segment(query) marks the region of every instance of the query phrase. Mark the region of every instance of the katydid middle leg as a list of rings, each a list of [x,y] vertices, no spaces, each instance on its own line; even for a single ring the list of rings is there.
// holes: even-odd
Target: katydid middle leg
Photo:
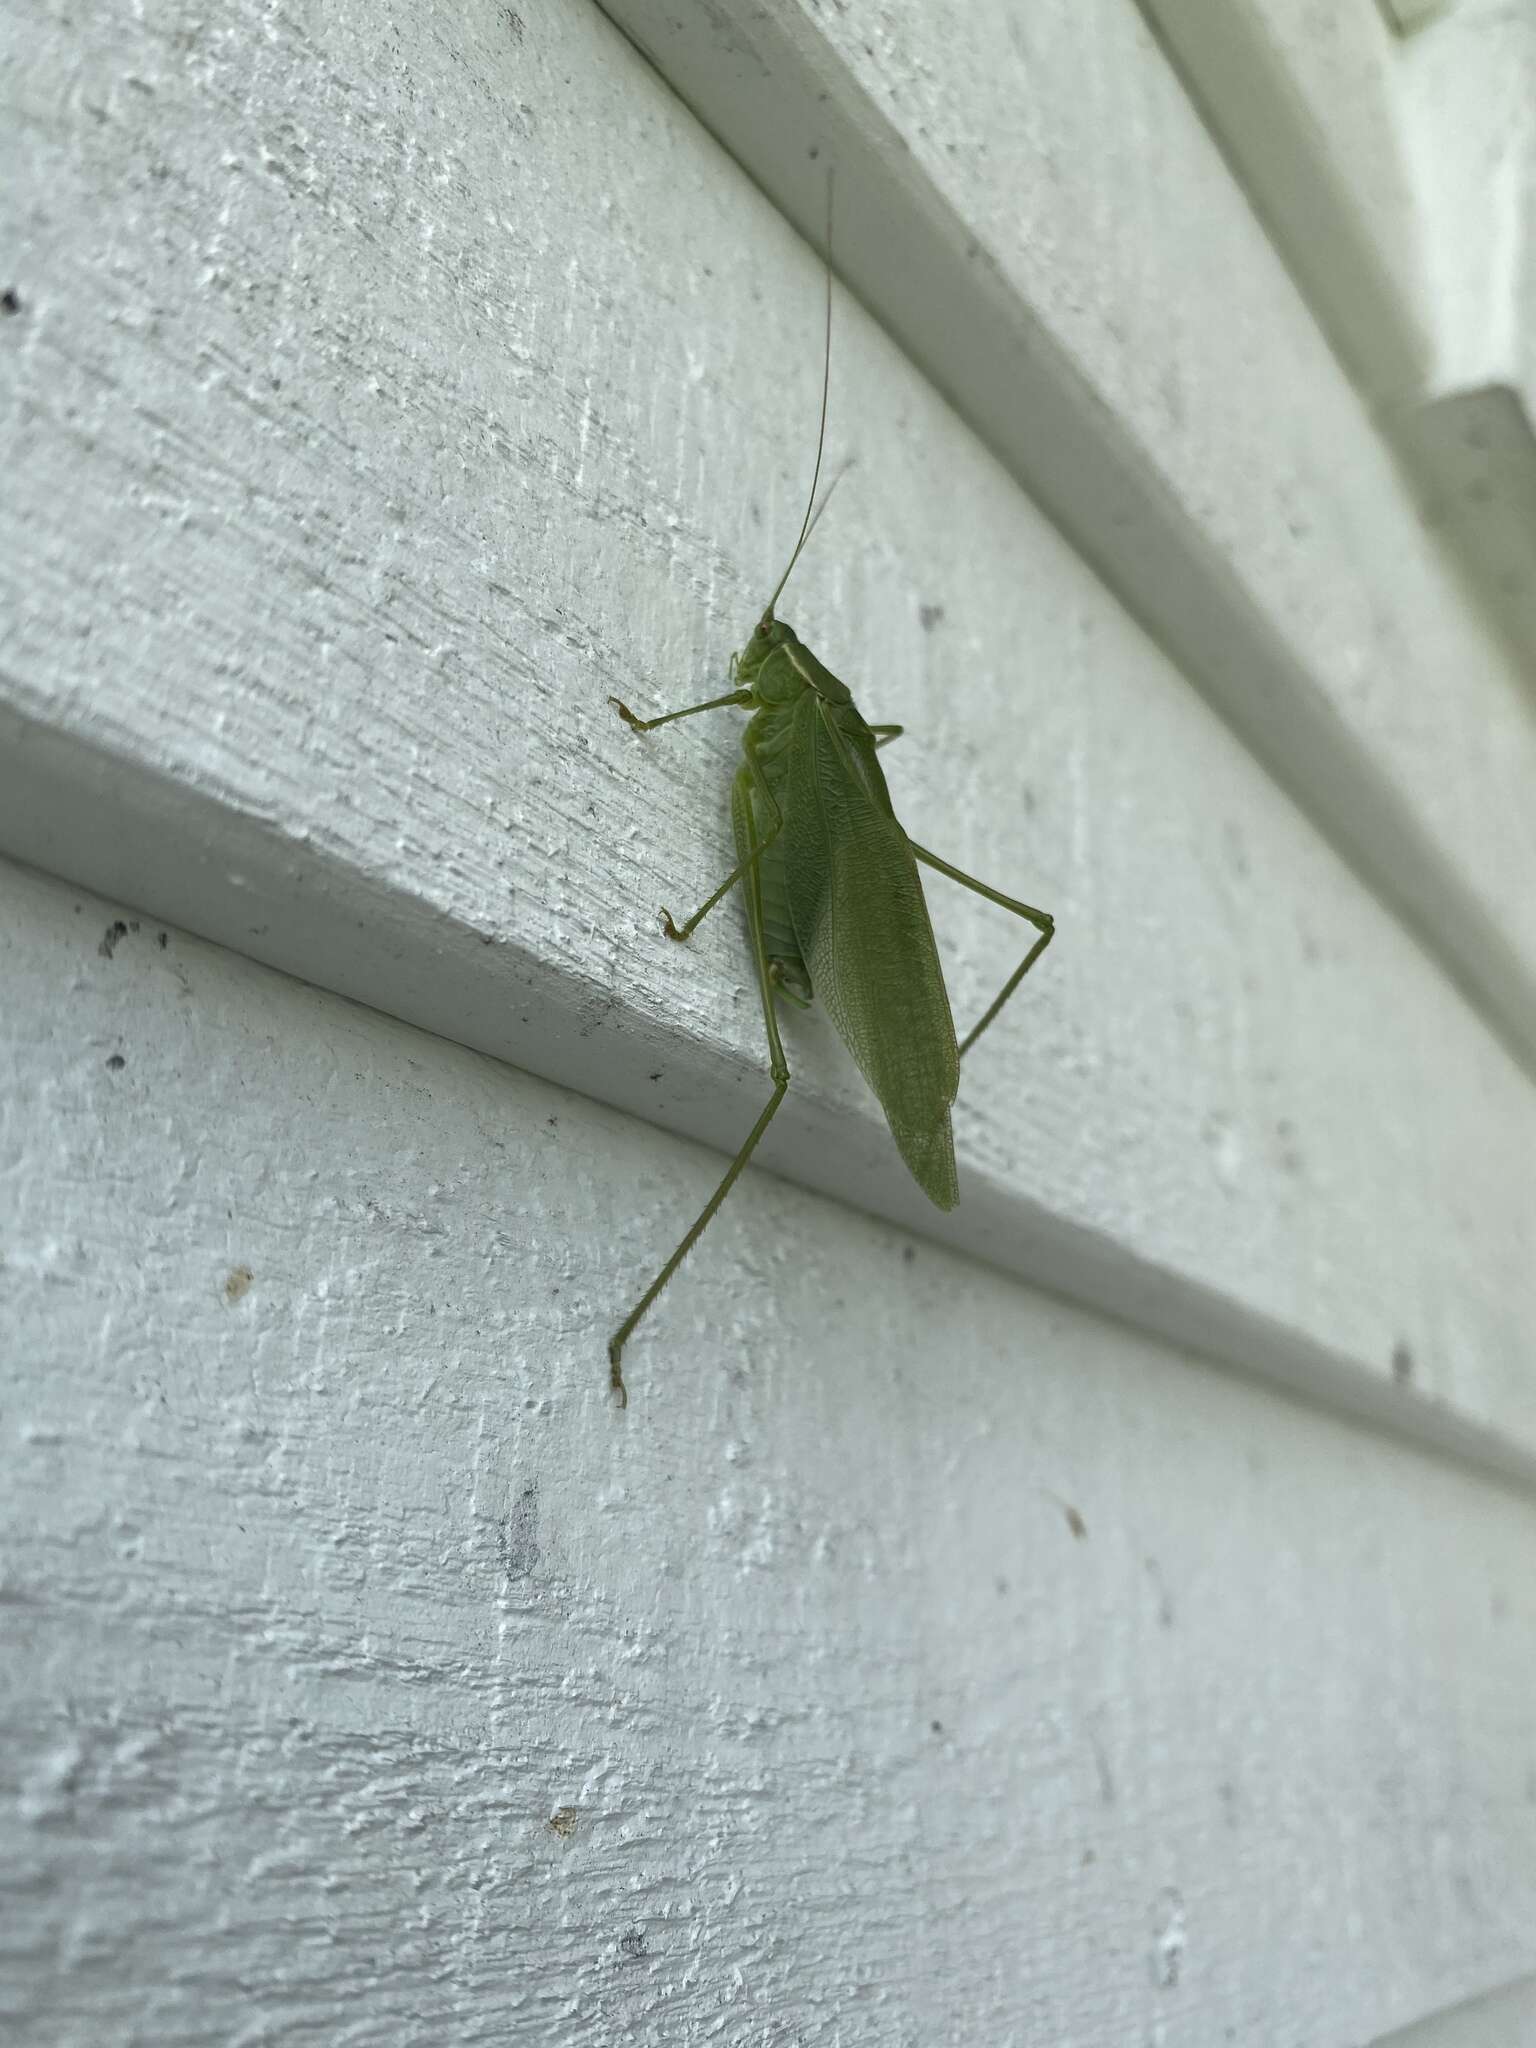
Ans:
[[[772,821],[761,838],[753,828],[748,849],[728,876],[681,926],[675,924],[669,911],[663,908],[661,913],[665,934],[674,941],[686,941],[711,910],[724,898],[735,885],[756,869],[763,855],[778,837],[783,825],[782,813],[762,768],[749,730],[743,737],[744,769],[738,770],[737,781],[746,776],[761,798]],[[743,834],[736,830],[738,854],[742,850]],[[733,784],[732,811],[735,824],[736,800]],[[750,792],[747,799],[750,819]]]
[[[909,840],[913,855],[925,864],[1034,925],[1039,935],[1024,959],[976,1024],[960,1043],[959,1050],[962,1057],[994,1020],[1054,936],[1054,921],[1051,915],[1003,894]]]
[[[738,849],[744,852],[739,876],[746,889],[750,935],[770,1056],[770,1068],[774,1084],[771,1097],[704,1208],[609,1343],[611,1389],[620,1407],[628,1405],[621,1365],[623,1349],[635,1329],[714,1216],[758,1144],[786,1094],[791,1077],[778,1029],[764,937],[761,884],[757,863],[766,842],[758,836],[752,805],[754,764],[740,768],[733,779],[731,800],[732,818]]]

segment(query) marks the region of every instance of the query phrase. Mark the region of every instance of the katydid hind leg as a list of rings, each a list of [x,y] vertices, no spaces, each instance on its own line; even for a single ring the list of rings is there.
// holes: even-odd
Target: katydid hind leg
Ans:
[[[708,1202],[609,1343],[610,1385],[618,1406],[628,1406],[621,1363],[623,1351],[630,1337],[719,1209],[758,1144],[787,1092],[790,1074],[779,1033],[763,933],[761,886],[756,863],[744,856],[749,927],[774,1083],[772,1095]],[[732,781],[732,813],[739,849],[762,852],[751,806],[752,777],[744,766]]]
[[[875,724],[867,728],[874,737],[877,751],[903,735],[905,728],[899,724]]]
[[[1039,935],[1020,964],[1010,976],[980,1019],[960,1043],[959,1050],[963,1057],[995,1019],[1054,936],[1054,920],[1050,914],[1008,896],[973,877],[913,842],[909,842],[913,855],[921,862],[1033,925]]]

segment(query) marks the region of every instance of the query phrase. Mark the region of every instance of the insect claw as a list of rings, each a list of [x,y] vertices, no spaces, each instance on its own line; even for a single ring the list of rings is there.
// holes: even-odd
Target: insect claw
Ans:
[[[610,1344],[610,1389],[615,1399],[615,1405],[622,1409],[627,1407],[627,1389],[623,1378],[619,1355],[614,1346]]]
[[[621,719],[632,729],[641,730],[642,723],[622,701],[610,695],[607,701],[613,705]]]
[[[688,935],[685,930],[679,929],[675,924],[669,911],[664,906],[660,912],[664,932],[669,939],[678,942],[685,942]]]

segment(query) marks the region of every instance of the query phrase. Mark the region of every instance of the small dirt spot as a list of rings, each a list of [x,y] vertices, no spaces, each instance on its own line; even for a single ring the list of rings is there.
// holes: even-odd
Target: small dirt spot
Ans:
[[[249,1290],[253,1282],[254,1274],[248,1266],[240,1265],[230,1271],[223,1285],[223,1291],[226,1301],[232,1304],[239,1301]]]

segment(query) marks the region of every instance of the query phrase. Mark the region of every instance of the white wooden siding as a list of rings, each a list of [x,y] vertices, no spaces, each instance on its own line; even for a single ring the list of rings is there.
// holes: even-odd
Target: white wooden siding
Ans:
[[[1186,93],[1134,8],[903,8],[611,6],[695,111],[594,6],[287,13],[232,0],[220,11],[40,7],[12,73],[14,312],[0,321],[14,450],[0,576],[0,842],[4,871],[6,1638],[2,1715],[14,2018],[25,2040],[517,2040],[1366,2042],[1496,1992],[1509,2012],[1536,1963],[1536,1605],[1532,1598],[1536,1192],[1536,706],[1519,643],[1471,594]],[[606,1406],[604,1344],[767,1094],[757,1001],[733,913],[671,947],[654,907],[691,907],[725,872],[731,715],[636,740],[604,700],[671,708],[717,689],[799,522],[820,376],[821,265],[784,216],[816,227],[829,159],[839,188],[837,299],[830,458],[855,461],[783,607],[874,715],[907,723],[889,772],[912,835],[1058,914],[1060,940],[965,1072],[959,1211],[926,1210],[823,1019],[792,1023],[795,1090],[753,1174],[634,1342],[628,1415]],[[957,1013],[975,1015],[1022,950],[1007,919],[932,891]]]
[[[1304,9],[1287,0],[1249,0],[1216,10],[1193,0],[1143,0],[1275,238],[1411,471],[1429,522],[1475,580],[1486,615],[1501,624],[1525,662],[1536,645],[1536,9],[1529,1],[1461,0],[1416,34],[1393,33],[1394,13],[1358,5]]]
[[[700,1203],[720,1163],[699,1147],[56,883],[11,869],[3,877],[8,1232],[10,1532],[5,1578],[10,2015],[23,2040],[723,2041],[1352,2043],[1528,1968],[1536,1919],[1533,1510],[1469,1474],[1291,1402],[769,1177],[754,1175],[689,1273],[685,1312],[638,1351],[628,1415],[606,1405],[599,1337],[668,1223]]]

